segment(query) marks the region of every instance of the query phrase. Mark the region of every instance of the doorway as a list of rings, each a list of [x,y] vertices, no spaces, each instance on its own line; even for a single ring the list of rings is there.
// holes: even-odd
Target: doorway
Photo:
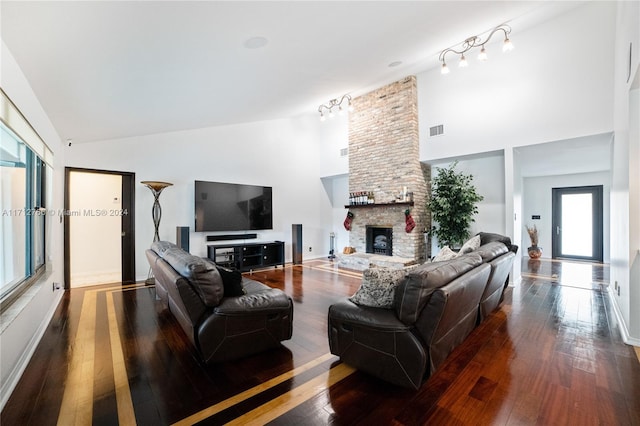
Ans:
[[[135,231],[134,224],[135,214],[134,207],[135,177],[134,173],[87,169],[72,168],[66,167],[65,172],[65,192],[64,239],[65,289],[111,282],[135,283],[135,258],[134,253]]]
[[[560,259],[572,259],[603,262],[603,185],[592,186],[557,188],[552,188],[552,257]]]

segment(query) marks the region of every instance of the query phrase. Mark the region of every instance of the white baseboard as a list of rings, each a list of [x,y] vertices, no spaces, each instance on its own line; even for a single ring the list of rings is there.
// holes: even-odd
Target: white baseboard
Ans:
[[[627,327],[616,299],[611,286],[608,286],[608,291],[607,293],[615,314],[624,343],[634,346],[640,347],[640,339],[636,338],[630,336]]]
[[[94,272],[78,274],[72,274],[70,277],[71,282],[70,287],[75,288],[119,282],[122,280],[122,275],[121,271],[102,271],[98,272]]]

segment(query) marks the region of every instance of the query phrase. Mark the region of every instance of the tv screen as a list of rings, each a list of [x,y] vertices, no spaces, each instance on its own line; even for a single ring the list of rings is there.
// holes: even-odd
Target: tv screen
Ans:
[[[261,230],[272,229],[272,187],[215,182],[195,181],[195,232]]]

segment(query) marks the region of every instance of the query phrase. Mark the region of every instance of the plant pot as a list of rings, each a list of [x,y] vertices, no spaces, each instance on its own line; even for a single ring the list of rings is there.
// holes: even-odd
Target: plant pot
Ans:
[[[542,255],[542,250],[540,247],[536,246],[530,246],[532,247],[528,247],[528,254],[531,259],[537,259],[541,257]]]

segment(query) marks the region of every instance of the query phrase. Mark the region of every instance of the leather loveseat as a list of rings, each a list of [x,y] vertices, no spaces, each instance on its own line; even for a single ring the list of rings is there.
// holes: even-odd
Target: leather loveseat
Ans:
[[[418,389],[425,379],[434,373],[447,357],[500,302],[515,255],[504,243],[495,239],[488,238],[477,250],[446,261],[426,263],[407,271],[396,287],[392,307],[387,309],[356,304],[347,297],[330,306],[328,316],[328,334],[331,353],[339,356],[344,362],[370,374],[397,385]]]
[[[157,298],[172,313],[204,362],[215,362],[239,358],[279,346],[281,341],[290,339],[292,335],[293,305],[291,298],[281,291],[245,277],[238,272],[219,267],[210,260],[191,255],[170,242],[160,241],[152,244],[146,255],[155,277]]]

